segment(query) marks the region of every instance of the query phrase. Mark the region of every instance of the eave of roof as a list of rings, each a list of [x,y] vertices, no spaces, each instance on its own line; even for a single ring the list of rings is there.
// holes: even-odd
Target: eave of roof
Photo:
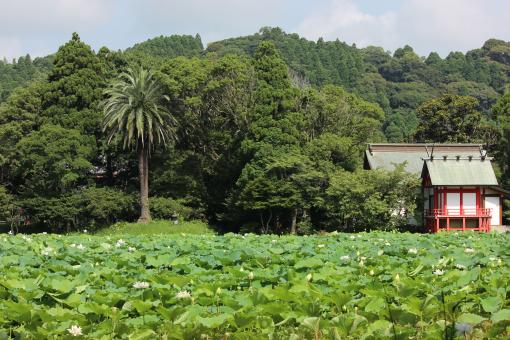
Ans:
[[[423,167],[423,159],[429,157],[432,153],[436,158],[451,157],[465,157],[472,156],[477,157],[481,156],[482,144],[437,144],[417,143],[413,144],[399,143],[378,143],[376,144],[369,144],[365,154],[366,163],[370,169],[375,169],[380,168],[391,171],[399,164],[406,163],[405,168],[407,172],[419,175]]]
[[[426,159],[424,163],[422,175],[428,174],[432,185],[437,186],[499,186],[489,158],[485,159],[457,159]]]

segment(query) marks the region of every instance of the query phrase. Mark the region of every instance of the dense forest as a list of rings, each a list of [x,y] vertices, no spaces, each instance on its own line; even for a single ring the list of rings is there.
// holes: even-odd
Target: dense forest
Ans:
[[[499,181],[508,189],[510,170],[510,43],[490,38],[481,48],[465,53],[453,52],[443,59],[436,52],[421,58],[407,45],[392,54],[379,47],[358,48],[339,41],[310,41],[277,28],[264,28],[254,35],[215,42],[204,48],[199,36],[157,37],[122,51],[112,51],[105,47],[95,52],[75,34],[54,55],[33,60],[28,56],[0,64],[0,219],[45,230],[66,231],[82,228],[98,228],[116,221],[136,219],[139,207],[137,154],[134,150],[122,148],[121,143],[109,143],[103,130],[104,102],[108,89],[121,73],[131,68],[150,69],[167,99],[167,108],[176,121],[175,140],[170,147],[150,149],[149,198],[153,218],[205,219],[223,231],[283,232],[308,233],[318,230],[392,229],[405,226],[406,218],[390,212],[403,209],[411,213],[416,206],[415,194],[419,181],[398,167],[392,172],[362,170],[362,153],[368,142],[482,142],[496,158]]]

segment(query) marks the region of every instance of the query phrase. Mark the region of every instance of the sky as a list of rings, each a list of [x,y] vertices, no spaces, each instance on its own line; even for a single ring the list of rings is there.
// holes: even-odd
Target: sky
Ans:
[[[252,34],[265,26],[278,26],[290,33],[297,33],[309,39],[339,40],[362,47],[373,45],[392,51],[407,44],[411,45],[418,54],[425,56],[434,50],[445,57],[450,51],[467,51],[481,46],[489,37],[510,41],[510,26],[508,22],[510,11],[510,0],[0,0],[0,57],[12,58],[29,53],[33,57],[46,55],[55,52],[58,47],[70,39],[72,32],[78,32],[82,39],[97,51],[102,45],[114,49],[124,49],[134,44],[159,35],[186,34],[201,34],[204,44],[226,38]]]

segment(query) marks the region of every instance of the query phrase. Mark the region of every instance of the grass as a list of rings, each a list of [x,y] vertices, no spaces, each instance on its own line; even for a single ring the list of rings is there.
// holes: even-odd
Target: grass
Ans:
[[[132,223],[120,222],[106,228],[98,230],[95,234],[98,235],[140,235],[163,234],[177,234],[181,233],[192,234],[211,234],[215,232],[205,223],[197,220],[195,221],[180,222],[176,225],[173,221],[163,220],[155,220],[148,224]]]

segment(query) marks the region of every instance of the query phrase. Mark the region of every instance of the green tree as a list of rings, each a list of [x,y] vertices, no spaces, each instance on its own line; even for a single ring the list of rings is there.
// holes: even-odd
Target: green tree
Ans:
[[[421,106],[417,110],[419,121],[415,137],[417,141],[422,142],[449,143],[466,143],[479,141],[481,138],[480,134],[481,114],[476,110],[478,103],[476,99],[471,97],[465,96],[451,95],[447,94],[427,102]]]
[[[492,108],[492,113],[497,122],[497,125],[500,131],[500,141],[497,150],[498,154],[497,161],[500,166],[503,173],[502,183],[506,188],[510,188],[510,93],[507,93],[498,100],[498,101]]]
[[[101,112],[98,105],[102,97],[102,92],[106,84],[106,80],[104,76],[104,65],[99,58],[87,44],[83,43],[77,33],[73,33],[71,40],[59,48],[54,60],[54,66],[48,77],[48,89],[43,98],[43,114],[47,122],[67,128],[80,130],[84,134],[93,135],[99,140],[101,133]]]
[[[17,191],[25,196],[53,196],[65,193],[79,185],[86,184],[88,175],[92,168],[92,164],[89,160],[95,152],[95,143],[92,136],[83,136],[78,130],[66,129],[56,125],[45,124],[39,131],[35,131],[25,137],[16,145],[17,151],[17,163],[16,174],[18,179],[17,186]]]
[[[151,219],[148,200],[149,190],[148,175],[150,150],[157,145],[167,146],[175,140],[175,128],[176,122],[173,116],[164,105],[165,96],[161,92],[161,87],[151,72],[143,68],[131,69],[119,76],[105,92],[107,98],[104,103],[104,131],[108,131],[108,141],[111,142],[114,138],[121,140],[124,148],[134,147],[138,155],[138,161],[140,188],[140,201],[141,211],[139,222],[148,223]]]
[[[324,227],[331,230],[358,231],[374,229],[389,230],[404,226],[408,218],[413,216],[416,205],[416,193],[420,184],[416,176],[406,173],[402,166],[393,171],[375,170],[358,170],[354,172],[338,171],[331,176],[330,183],[325,192],[322,208],[325,213]]]
[[[9,217],[10,218],[13,207],[14,202],[14,198],[4,187],[0,185],[0,221],[4,222],[8,222]]]
[[[294,111],[298,92],[291,85],[287,67],[282,59],[274,44],[270,42],[262,42],[255,53],[254,64],[257,80],[257,88],[254,94],[254,106],[247,138],[243,141],[243,151],[249,160],[244,167],[236,184],[237,192],[234,196],[235,205],[244,209],[257,212],[264,229],[268,230],[270,224],[263,222],[265,215],[276,230],[281,229],[283,224],[282,219],[287,223],[285,228],[295,232],[297,211],[303,200],[299,198],[299,190],[291,180],[291,176],[303,167],[296,165],[296,159],[300,159],[300,134],[299,129],[301,118]],[[297,158],[288,162],[287,166],[294,170],[272,171],[275,161],[286,155],[292,155]],[[259,192],[259,196],[254,196],[249,192]]]

